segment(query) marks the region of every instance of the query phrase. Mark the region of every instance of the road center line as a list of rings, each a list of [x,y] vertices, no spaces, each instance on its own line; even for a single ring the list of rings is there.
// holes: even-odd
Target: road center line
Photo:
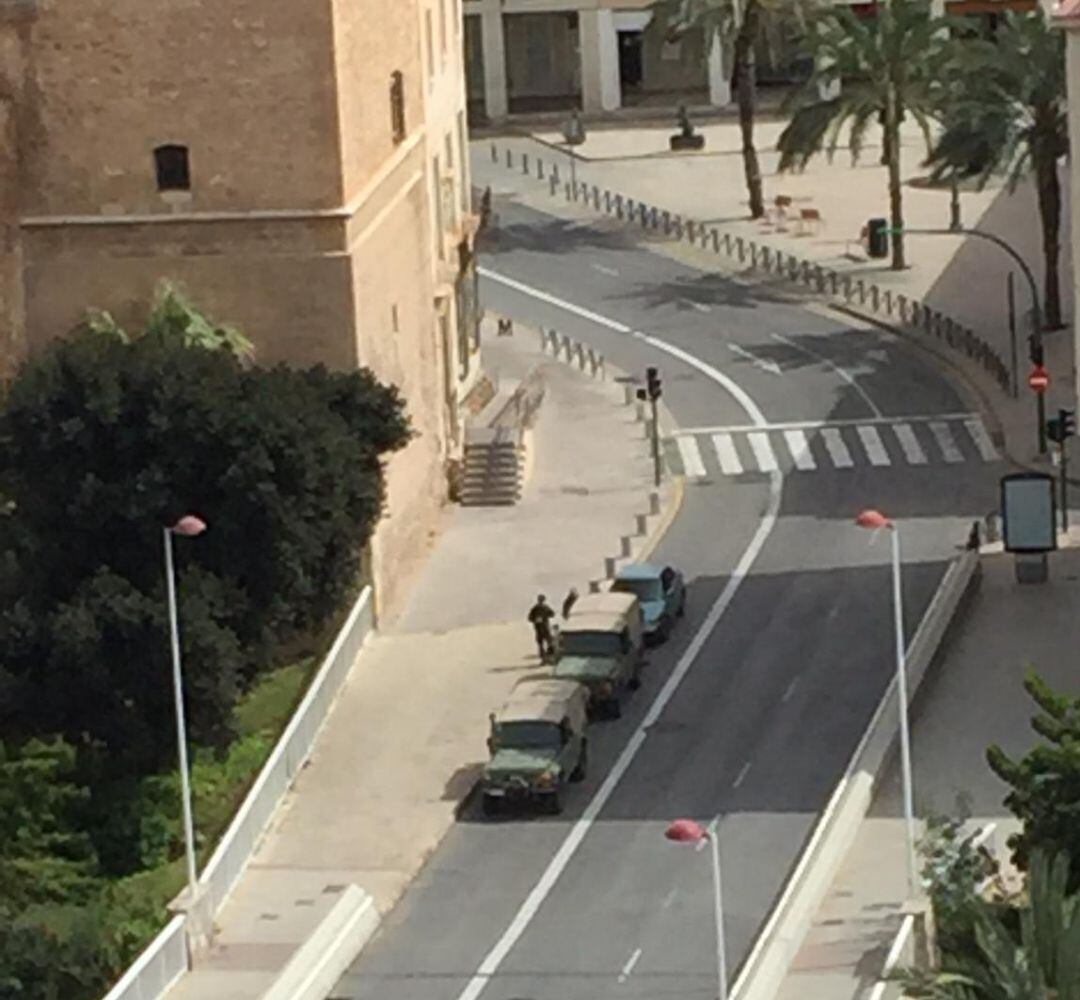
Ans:
[[[795,678],[789,685],[782,697],[782,702],[787,702],[793,694],[799,682],[799,678]]]
[[[677,889],[673,888],[670,891],[664,899],[661,905],[661,909],[668,909],[672,904],[677,894]]]
[[[673,697],[722,617],[726,612],[777,523],[782,495],[783,474],[777,470],[770,474],[768,504],[757,528],[724,587],[606,777],[502,935],[485,957],[457,1000],[477,1000],[497,972],[511,950],[527,929],[636,757],[646,739],[648,733]],[[683,361],[726,389],[739,403],[755,426],[767,426],[767,420],[753,399],[730,377],[678,347],[649,334],[640,338],[657,349]],[[628,327],[524,284],[480,268],[479,274],[576,314],[596,318],[601,325],[629,333]]]
[[[883,414],[867,393],[848,371],[825,356],[775,332],[773,338],[797,351],[816,359],[831,369],[852,387],[868,406],[875,417],[881,418]]]
[[[591,266],[598,272],[611,276],[618,276],[619,272],[616,269],[592,262]]]
[[[643,950],[639,947],[632,953],[623,968],[618,978],[618,983],[623,983],[628,979],[637,963],[640,959]]]
[[[733,788],[738,788],[742,784],[751,768],[752,764],[748,761],[744,765],[733,783]]]

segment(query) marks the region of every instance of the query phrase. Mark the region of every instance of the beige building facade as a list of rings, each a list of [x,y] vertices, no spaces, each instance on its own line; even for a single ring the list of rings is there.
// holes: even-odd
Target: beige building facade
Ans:
[[[258,362],[370,369],[402,390],[417,436],[388,466],[389,508],[372,545],[378,599],[383,609],[395,606],[421,557],[446,493],[446,464],[460,448],[458,408],[475,374],[476,332],[472,248],[458,0],[218,0],[0,0],[0,327],[6,367],[73,328],[90,308],[109,310],[123,326],[138,327],[162,278],[177,282],[208,315],[239,328],[256,344]]]

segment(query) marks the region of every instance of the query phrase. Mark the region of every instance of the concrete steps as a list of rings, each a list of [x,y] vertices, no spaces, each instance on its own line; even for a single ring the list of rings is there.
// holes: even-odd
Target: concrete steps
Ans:
[[[461,490],[461,506],[512,506],[521,497],[524,450],[522,429],[510,427],[469,428],[466,434]]]

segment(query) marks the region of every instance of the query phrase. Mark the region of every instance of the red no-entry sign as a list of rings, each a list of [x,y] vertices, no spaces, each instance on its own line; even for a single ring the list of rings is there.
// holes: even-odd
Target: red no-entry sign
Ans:
[[[1028,377],[1028,386],[1035,392],[1040,394],[1046,391],[1050,383],[1050,378],[1048,373],[1044,367],[1040,365],[1033,368]]]

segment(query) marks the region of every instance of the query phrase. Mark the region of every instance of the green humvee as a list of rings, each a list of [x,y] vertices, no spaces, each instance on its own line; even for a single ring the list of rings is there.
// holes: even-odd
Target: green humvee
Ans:
[[[583,683],[589,689],[591,714],[613,718],[621,716],[621,695],[625,689],[634,689],[639,686],[641,669],[645,662],[642,613],[639,601],[633,594],[608,592],[586,595],[575,604],[566,624],[560,631],[558,645],[559,658],[553,669],[554,677]]]
[[[562,792],[567,781],[578,781],[584,778],[587,765],[587,740],[584,734],[587,720],[588,693],[581,685],[570,681],[543,678],[523,680],[516,685],[507,701],[499,711],[491,714],[491,733],[487,742],[491,758],[484,769],[481,781],[484,813],[490,816],[508,803],[538,803],[546,812],[558,814],[562,809]]]

